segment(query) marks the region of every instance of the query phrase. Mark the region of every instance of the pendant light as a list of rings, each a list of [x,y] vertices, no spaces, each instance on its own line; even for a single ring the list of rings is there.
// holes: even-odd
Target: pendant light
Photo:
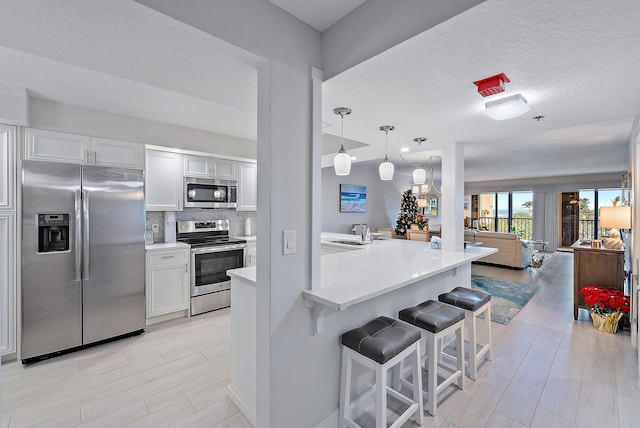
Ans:
[[[388,132],[393,130],[396,128],[393,126],[388,125],[379,127],[380,130],[385,132],[385,157],[383,161],[379,166],[379,172],[380,180],[384,181],[388,181],[393,179],[394,171],[394,165],[390,161],[387,154],[388,150]]]
[[[346,107],[339,107],[334,109],[334,113],[341,116],[341,145],[340,149],[334,158],[334,166],[335,174],[339,176],[344,176],[349,175],[351,166],[351,157],[346,151],[343,144],[344,137],[343,136],[343,130],[344,116],[351,114],[351,109]]]
[[[413,183],[417,185],[421,185],[425,183],[427,174],[425,169],[421,168],[420,160],[418,164],[412,175],[413,177]],[[419,147],[421,147],[421,143],[427,140],[426,138],[422,137],[417,137],[413,141],[418,143]]]

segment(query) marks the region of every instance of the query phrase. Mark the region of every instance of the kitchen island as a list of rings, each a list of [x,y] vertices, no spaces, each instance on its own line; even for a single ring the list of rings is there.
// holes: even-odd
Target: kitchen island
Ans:
[[[294,353],[304,354],[307,367],[314,367],[300,384],[301,391],[293,392],[300,399],[309,399],[323,407],[324,420],[313,424],[328,427],[337,425],[337,413],[340,351],[339,338],[343,332],[359,326],[380,315],[396,318],[399,310],[437,296],[457,286],[470,286],[471,262],[496,252],[495,248],[469,247],[462,251],[432,250],[426,242],[391,239],[362,243],[359,236],[323,232],[320,244],[334,250],[321,256],[321,288],[303,291],[298,298],[300,304],[294,315],[295,323],[286,327],[303,331]],[[256,392],[256,274],[255,267],[227,271],[232,278],[231,335],[231,383],[229,387],[229,396],[251,423],[255,424]]]

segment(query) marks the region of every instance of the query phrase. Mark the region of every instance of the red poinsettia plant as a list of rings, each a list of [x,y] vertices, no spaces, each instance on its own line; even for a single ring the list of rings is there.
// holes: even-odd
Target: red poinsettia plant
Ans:
[[[417,214],[415,218],[415,222],[418,226],[420,230],[423,230],[428,224],[428,219],[422,214]]]
[[[583,288],[578,292],[584,296],[584,302],[591,307],[592,311],[600,315],[611,313],[621,312],[628,313],[630,309],[630,300],[629,296],[625,296],[623,291],[604,287],[594,286],[588,286]]]

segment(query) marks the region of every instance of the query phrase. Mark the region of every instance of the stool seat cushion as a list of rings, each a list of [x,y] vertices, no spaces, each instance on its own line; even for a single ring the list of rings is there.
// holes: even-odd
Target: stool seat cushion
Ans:
[[[448,293],[444,293],[438,296],[439,301],[462,308],[466,310],[475,311],[491,300],[491,295],[485,292],[462,287],[457,287]]]
[[[432,300],[427,300],[417,306],[403,309],[399,313],[399,318],[402,320],[433,333],[437,333],[462,320],[465,318],[465,311],[445,303],[439,302]]]
[[[342,344],[380,364],[384,364],[414,343],[420,339],[421,335],[420,330],[411,325],[404,322],[383,316],[381,316],[360,327],[349,331],[343,334],[341,340]]]

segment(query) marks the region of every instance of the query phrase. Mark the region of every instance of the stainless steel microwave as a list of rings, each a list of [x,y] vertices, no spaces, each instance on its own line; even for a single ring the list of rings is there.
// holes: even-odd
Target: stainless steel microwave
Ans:
[[[184,199],[184,207],[191,208],[237,208],[237,181],[232,181],[197,178],[185,177]]]

